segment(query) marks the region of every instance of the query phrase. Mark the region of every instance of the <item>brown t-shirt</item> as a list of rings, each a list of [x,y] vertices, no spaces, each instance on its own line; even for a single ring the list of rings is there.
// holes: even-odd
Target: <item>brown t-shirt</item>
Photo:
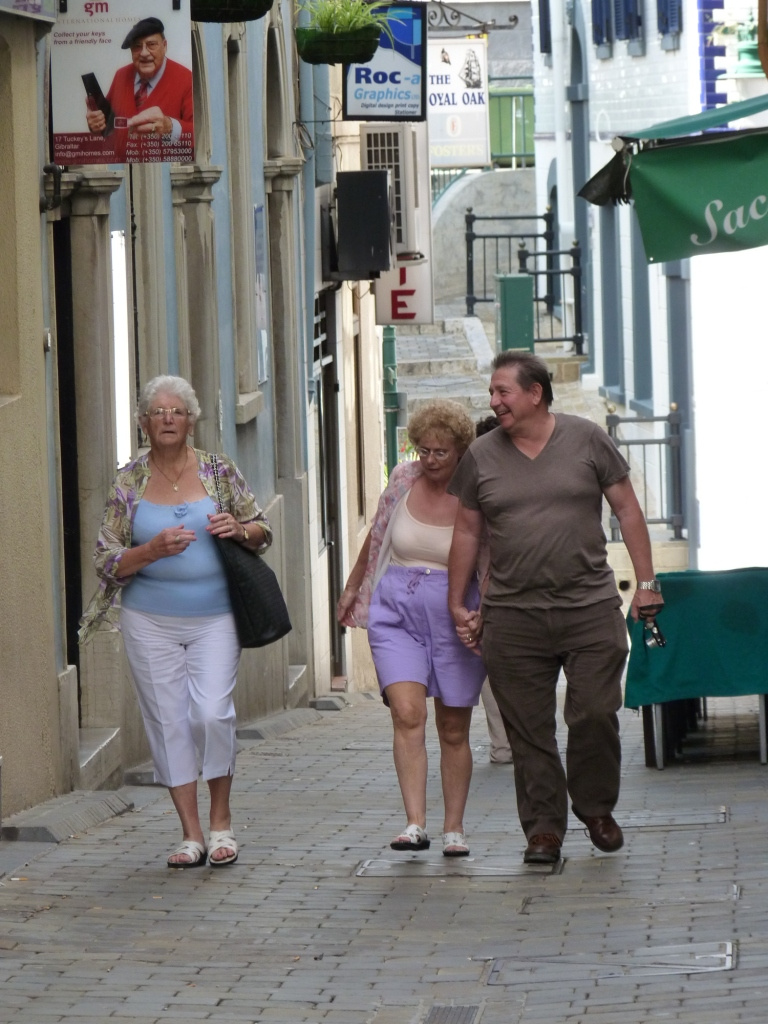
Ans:
[[[607,562],[605,534],[602,525],[603,489],[628,476],[629,466],[605,431],[593,422],[577,416],[558,413],[553,434],[535,460],[521,453],[501,427],[475,440],[461,460],[448,488],[467,508],[482,511],[487,523],[490,543],[490,578],[484,601],[490,606],[526,608],[579,607],[618,597],[613,574]]]

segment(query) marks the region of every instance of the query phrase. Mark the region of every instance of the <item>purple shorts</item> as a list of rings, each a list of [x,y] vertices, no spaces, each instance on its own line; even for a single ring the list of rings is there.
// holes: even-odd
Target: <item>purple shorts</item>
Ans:
[[[426,685],[428,697],[438,697],[448,707],[469,707],[477,705],[486,673],[482,658],[468,650],[459,639],[447,603],[448,573],[444,570],[390,566],[376,587],[371,602],[368,627],[368,637],[382,695],[386,687],[395,682],[414,681]],[[479,604],[478,586],[473,582],[467,597],[467,607],[476,608]]]

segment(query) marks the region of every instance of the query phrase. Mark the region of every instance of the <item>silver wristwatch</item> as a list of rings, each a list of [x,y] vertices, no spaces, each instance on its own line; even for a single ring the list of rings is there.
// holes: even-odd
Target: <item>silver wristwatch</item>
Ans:
[[[637,590],[647,590],[659,593],[661,592],[661,584],[659,580],[655,579],[648,581],[638,581],[637,586]]]

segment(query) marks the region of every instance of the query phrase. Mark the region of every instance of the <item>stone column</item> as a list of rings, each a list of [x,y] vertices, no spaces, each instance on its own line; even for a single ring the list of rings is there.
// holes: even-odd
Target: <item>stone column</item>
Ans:
[[[277,470],[277,490],[284,498],[285,520],[285,537],[291,540],[285,544],[286,571],[284,588],[292,615],[293,631],[287,636],[290,665],[307,665],[304,685],[314,689],[311,588],[308,583],[312,562],[308,504],[308,482],[303,453],[303,439],[307,375],[306,354],[297,339],[304,336],[298,321],[302,307],[302,298],[297,289],[298,278],[295,224],[296,188],[303,161],[297,158],[279,158],[265,163],[268,218],[272,338],[274,365],[274,397],[276,414]],[[287,694],[286,699],[289,704],[299,700],[298,694]]]
[[[110,196],[122,185],[123,172],[95,170],[82,170],[79,182],[70,195],[70,222],[74,350],[76,379],[75,400],[78,431],[78,480],[80,505],[81,573],[84,605],[96,587],[92,559],[108,488],[116,472],[115,410],[114,405],[114,360],[111,261],[109,214]]]
[[[179,316],[179,331],[180,373],[189,379],[196,391],[203,412],[195,428],[195,445],[215,452],[221,449],[221,432],[219,426],[219,392],[220,384],[214,223],[212,186],[220,179],[222,168],[208,166],[186,166],[172,167],[171,176],[175,222],[177,245],[177,286],[180,299]]]

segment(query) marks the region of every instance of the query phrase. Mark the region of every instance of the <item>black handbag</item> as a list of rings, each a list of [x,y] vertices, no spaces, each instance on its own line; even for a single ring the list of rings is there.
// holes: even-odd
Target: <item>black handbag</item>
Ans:
[[[227,581],[230,600],[240,643],[243,648],[255,648],[264,646],[283,638],[292,628],[287,607],[275,574],[257,553],[228,538],[218,538],[217,549],[221,557]],[[221,495],[217,455],[211,454],[219,512],[224,511]]]

